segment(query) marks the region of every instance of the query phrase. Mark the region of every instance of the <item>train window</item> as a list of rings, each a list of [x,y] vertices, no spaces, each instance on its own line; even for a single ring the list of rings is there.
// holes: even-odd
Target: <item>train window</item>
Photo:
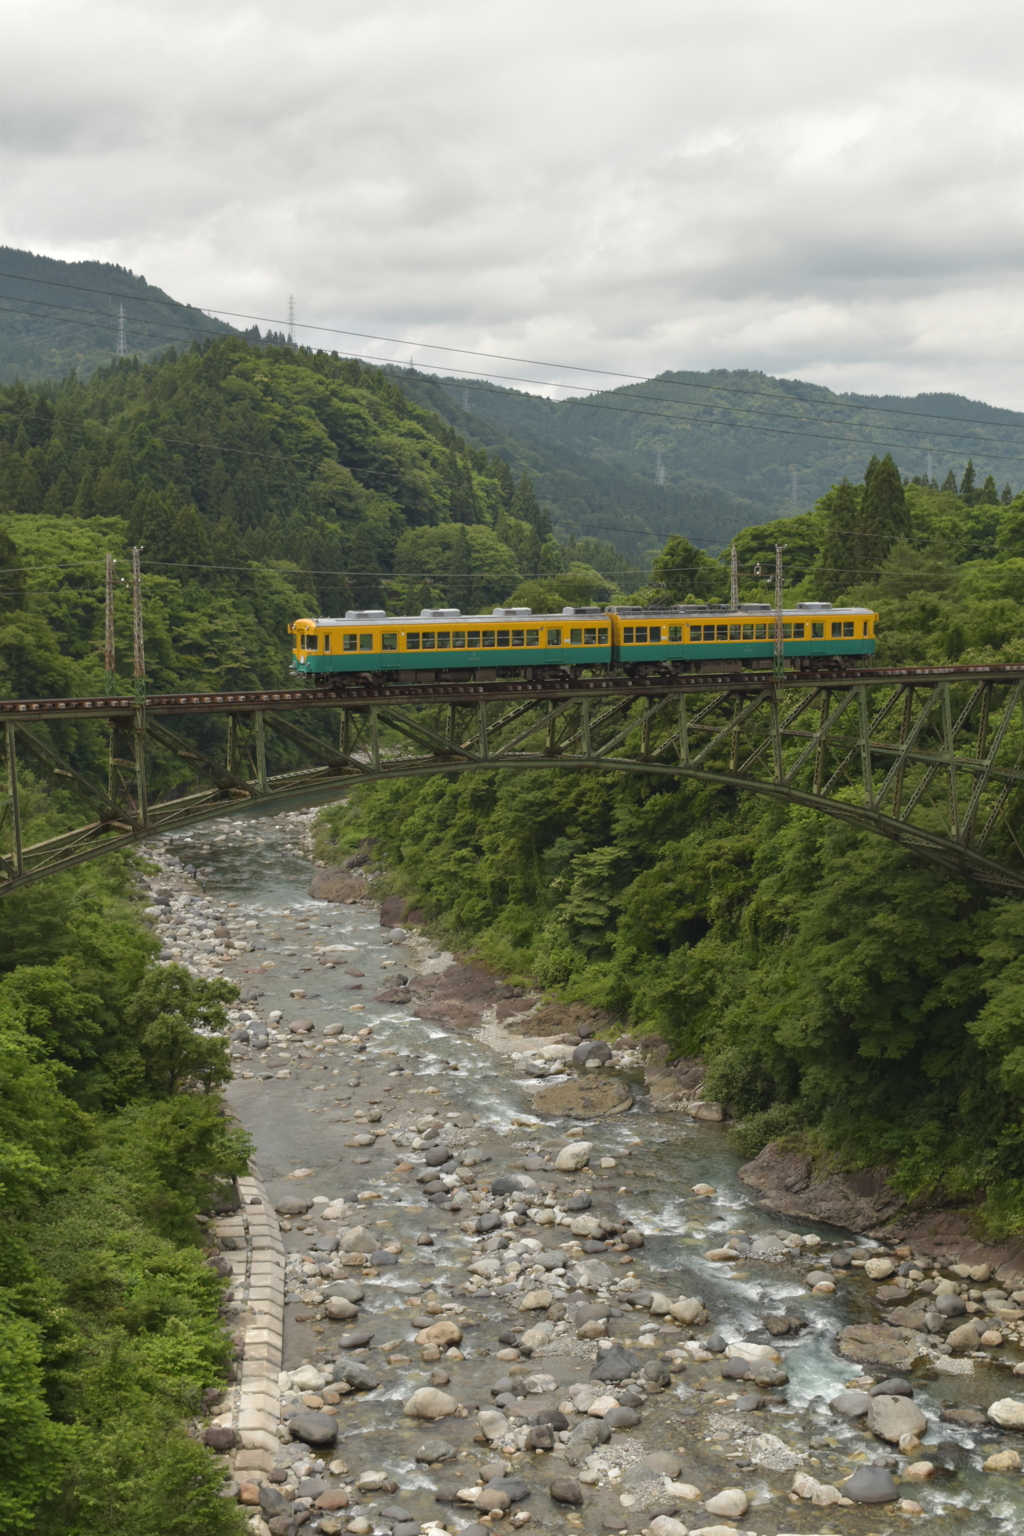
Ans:
[[[546,638],[548,647],[560,647],[562,643],[562,632],[558,629],[548,629]]]
[[[574,628],[569,630],[570,638],[570,644],[575,645],[581,645],[583,642],[583,633],[582,629]]]
[[[739,640],[741,637],[740,625],[736,624],[731,624],[729,627],[729,640],[734,641]]]
[[[755,625],[755,638],[759,640],[764,640],[767,636],[767,625],[763,623]]]
[[[478,631],[469,631],[466,637],[468,649],[474,649],[479,648],[481,644],[481,633]]]
[[[623,644],[630,644],[634,643],[634,631],[633,627],[624,627],[623,634]]]
[[[715,637],[715,626],[711,625],[705,625],[703,628],[703,638],[705,642],[713,641]]]
[[[791,622],[784,622],[782,626],[783,639],[789,639],[793,638],[793,626]]]
[[[862,632],[864,637],[868,636],[869,630],[869,626],[867,621],[863,621],[863,628]]]
[[[435,650],[435,632],[422,632],[421,641],[421,650]]]
[[[346,633],[343,637],[343,652],[351,652],[357,650],[357,635]]]
[[[450,632],[437,632],[437,650],[451,649],[451,636]]]
[[[498,648],[510,648],[510,631],[504,630],[500,630],[496,632],[496,644]]]
[[[595,645],[597,642],[597,632],[596,628],[592,629],[588,628],[584,630],[584,645]]]
[[[522,629],[511,630],[511,644],[513,648],[523,648],[525,641],[525,633]]]
[[[693,625],[690,629],[690,638],[691,642],[700,642],[702,639],[702,628],[698,625]]]
[[[318,636],[314,634],[309,634],[306,638],[306,649],[309,651],[316,651],[318,648]]]
[[[651,643],[660,643],[661,639],[661,626],[652,626],[649,631],[649,639]]]
[[[821,622],[813,622],[811,626],[811,636],[815,639],[820,639],[824,638],[824,624]]]
[[[668,638],[670,643],[680,643],[682,640],[682,626],[668,626]]]
[[[742,639],[747,641],[754,639],[754,626],[751,624],[744,624],[742,627]]]
[[[600,628],[598,631],[598,643],[602,645],[607,645],[609,641],[609,630],[606,628]]]
[[[330,652],[331,648],[331,638],[330,633],[325,633],[324,638],[324,644],[323,648],[325,653]]]
[[[526,632],[526,643],[527,647],[537,647],[540,643],[539,630],[535,629],[528,629]]]
[[[802,623],[795,623],[793,626],[793,637],[796,639],[803,639],[805,636],[805,625]]]
[[[646,626],[638,626],[635,630],[635,639],[636,643],[647,643],[648,637],[648,631]]]
[[[716,628],[716,633],[715,638],[720,641],[724,641],[728,639],[728,625],[718,625]]]
[[[843,623],[843,636],[852,638],[854,636],[855,626],[853,621],[847,621]]]
[[[383,651],[396,651],[398,638],[397,633],[384,633],[381,637],[381,647]]]
[[[420,632],[408,632],[406,636],[406,648],[410,651],[418,651],[420,648]]]
[[[465,632],[453,632],[452,637],[452,648],[457,649],[464,649],[466,646],[466,636]]]
[[[495,644],[495,630],[481,631],[482,648],[494,648]]]
[[[374,647],[374,637],[372,632],[360,634],[359,639],[359,650],[365,652],[372,651]]]
[[[842,626],[841,622],[832,622],[831,627],[831,638],[841,638],[842,634]]]

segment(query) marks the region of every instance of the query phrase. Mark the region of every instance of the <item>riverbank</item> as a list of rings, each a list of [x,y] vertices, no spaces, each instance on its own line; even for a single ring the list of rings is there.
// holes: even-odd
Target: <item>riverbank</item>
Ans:
[[[413,1534],[442,1519],[452,1531],[499,1520],[559,1531],[610,1529],[673,1536],[721,1523],[761,1535],[823,1529],[876,1530],[880,1512],[851,1501],[866,1484],[912,1520],[923,1509],[932,1531],[998,1529],[1021,1512],[1019,1474],[981,1470],[987,1460],[1017,1451],[1017,1434],[987,1416],[1001,1400],[1020,1401],[1019,1300],[976,1278],[811,1222],[791,1232],[746,1202],[720,1127],[652,1107],[633,1042],[613,1044],[603,1066],[566,1064],[578,1044],[532,1032],[543,1009],[529,997],[479,995],[505,983],[434,950],[422,936],[382,932],[377,909],[311,902],[296,820],[237,829],[209,886],[209,927],[227,928],[210,951],[184,950],[256,994],[238,1014],[230,1106],[255,1137],[266,1198],[280,1213],[286,1296],[277,1416],[265,1467],[236,1466],[235,1483],[273,1536],[300,1520],[313,1530]],[[607,1085],[617,1110],[584,1121],[543,1107],[542,1094]],[[915,1424],[920,1445],[883,1438],[881,1413],[893,1398],[891,1426]],[[951,1332],[978,1319],[975,1343]]]

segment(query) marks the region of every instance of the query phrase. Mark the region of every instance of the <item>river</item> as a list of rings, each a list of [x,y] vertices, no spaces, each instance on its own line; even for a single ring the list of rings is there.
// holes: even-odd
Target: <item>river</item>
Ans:
[[[336,1410],[338,1442],[330,1453],[282,1443],[276,1483],[308,1530],[413,1534],[384,1513],[392,1505],[418,1526],[440,1519],[454,1532],[479,1517],[473,1507],[445,1502],[466,1481],[523,1475],[531,1495],[513,1500],[503,1522],[554,1531],[647,1531],[660,1512],[690,1531],[716,1526],[703,1505],[727,1488],[742,1490],[749,1507],[726,1527],[765,1536],[786,1532],[1024,1533],[1022,1474],[981,1470],[989,1455],[1019,1448],[1021,1436],[990,1423],[955,1423],[940,1415],[1024,1396],[1015,1327],[1003,1323],[1003,1344],[954,1358],[930,1353],[902,1371],[843,1359],[836,1345],[840,1329],[886,1316],[863,1266],[878,1246],[824,1225],[793,1228],[750,1201],[722,1127],[651,1109],[635,1055],[603,1069],[629,1082],[633,1108],[586,1124],[535,1113],[531,1079],[495,1025],[467,1031],[412,1017],[410,1007],[373,1000],[397,978],[443,972],[452,960],[416,934],[392,944],[372,903],[335,906],[309,899],[308,815],[232,819],[150,846],[174,883],[174,920],[163,929],[167,955],[232,977],[258,994],[234,1021],[271,1030],[266,1049],[239,1042],[227,1100],[256,1143],[256,1161],[271,1202],[305,1197],[311,1208],[282,1225],[289,1258],[283,1370],[311,1369],[322,1381],[305,1399]],[[579,1454],[573,1452],[588,1414],[567,1416],[572,1436],[549,1451],[522,1449],[523,1417],[583,1400],[565,1395],[589,1377],[600,1341],[579,1338],[573,1309],[589,1303],[604,1311],[607,1334],[671,1370],[663,1384],[636,1379],[618,1390],[639,1421]],[[827,1406],[839,1392],[904,1376],[928,1425],[905,1454]],[[610,1224],[643,1234],[643,1248],[624,1248],[622,1229],[602,1242],[606,1279],[585,1290],[566,1225],[535,1219],[545,1197],[560,1212],[574,1191]],[[840,1492],[851,1472],[883,1459],[905,1503],[816,1505],[790,1492],[796,1472]],[[360,1288],[358,1324],[372,1326],[372,1340],[346,1353],[338,1340],[352,1324],[330,1319],[326,1299],[339,1278]],[[469,1413],[431,1426],[403,1416],[401,1403],[439,1380]],[[733,1345],[761,1345],[762,1383],[721,1378],[723,1356],[702,1348],[712,1334]],[[487,1204],[489,1182],[500,1175],[523,1175],[538,1187],[505,1203],[489,1237],[465,1229]],[[381,1249],[372,1262],[344,1267],[329,1245],[370,1215]],[[700,1299],[710,1319],[690,1327],[630,1302],[651,1292]],[[429,1147],[443,1142],[452,1152],[450,1188],[431,1202],[416,1181]],[[424,1360],[409,1330],[440,1319],[456,1321],[461,1348]],[[479,1444],[477,1411],[493,1409],[498,1378],[514,1381],[505,1436]],[[259,946],[228,958],[197,948],[186,918]],[[567,1176],[553,1168],[560,1149],[582,1138],[593,1144],[589,1167]],[[580,1481],[583,1505],[555,1503],[546,1488],[556,1469]],[[320,1514],[312,1488],[317,1483],[350,1491],[345,1514]],[[744,1247],[774,1237],[770,1250],[725,1263],[703,1257],[732,1240]],[[362,1362],[377,1381],[369,1390],[337,1387],[344,1361]],[[520,1312],[524,1291],[543,1282],[554,1300],[550,1312]],[[515,1336],[548,1316],[550,1335],[529,1353],[517,1351]],[[486,1250],[505,1264],[499,1284],[466,1270]],[[448,1443],[448,1462],[418,1462],[415,1452],[429,1435]],[[905,1283],[908,1298],[943,1278],[924,1263]],[[385,1471],[398,1492],[358,1490],[367,1469]],[[564,1239],[566,1264],[546,1272],[532,1261]],[[785,1314],[798,1320],[792,1333],[768,1334],[764,1319]],[[830,1275],[835,1291],[814,1292],[804,1278],[812,1269]],[[303,1393],[285,1376],[281,1411],[293,1412]],[[198,866],[201,884],[176,878],[177,860]],[[528,1373],[551,1386],[517,1396]],[[556,1065],[545,1085],[574,1078]],[[907,1468],[931,1463],[931,1475],[908,1477]],[[845,1251],[855,1262],[835,1269],[830,1258]],[[307,1035],[286,1030],[301,1018],[313,1026]],[[669,1458],[660,1470],[644,1461],[658,1451]]]

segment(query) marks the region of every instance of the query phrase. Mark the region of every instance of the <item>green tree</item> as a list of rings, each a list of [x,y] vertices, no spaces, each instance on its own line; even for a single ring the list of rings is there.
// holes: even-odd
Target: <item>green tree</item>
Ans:
[[[724,567],[681,535],[672,535],[652,564],[651,573],[651,585],[664,594],[663,601],[670,603],[720,601],[728,596],[728,575]]]
[[[950,468],[941,486],[941,491],[958,495],[959,490],[955,472]]]
[[[960,498],[968,505],[972,505],[975,498],[975,471],[973,460],[969,458],[963,474],[959,489]]]
[[[237,997],[237,988],[222,980],[208,981],[193,978],[184,967],[174,965],[151,969],[144,978],[128,1011],[129,1024],[136,1030],[147,1082],[154,1095],[174,1095],[186,1081],[194,1081],[207,1093],[229,1079],[231,1068],[224,1038],[201,1033],[197,1031],[226,1030],[228,1023],[223,1005]]]
[[[509,510],[510,517],[528,523],[542,539],[551,534],[551,523],[549,511],[539,505],[529,475],[524,471],[516,488]]]
[[[982,488],[977,497],[977,504],[995,506],[1000,503],[994,476],[990,473],[986,478]]]

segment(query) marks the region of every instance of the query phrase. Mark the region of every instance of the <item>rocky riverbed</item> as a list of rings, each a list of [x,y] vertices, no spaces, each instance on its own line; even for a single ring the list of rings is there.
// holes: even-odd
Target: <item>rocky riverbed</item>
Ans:
[[[902,1243],[885,1243],[810,1221],[791,1227],[743,1186],[712,1107],[683,1083],[674,1110],[652,1104],[637,1041],[596,1039],[593,1011],[548,1005],[392,926],[358,870],[334,882],[332,902],[309,898],[308,816],[228,821],[147,851],[161,871],[150,878],[150,914],[164,943],[162,958],[238,981],[244,998],[233,1012],[231,1108],[256,1141],[260,1195],[283,1240],[279,1373],[258,1433],[234,1428],[227,1404],[211,1404],[211,1455],[227,1448],[225,1493],[252,1507],[252,1529],[275,1536],[303,1528],[330,1536],[429,1536],[430,1527],[482,1536],[489,1527],[680,1536],[700,1532],[979,1532],[1024,1530],[1023,1279]],[[238,1289],[229,1324],[254,1336],[251,1292]],[[223,1229],[224,1258],[233,1260],[240,1240]]]

